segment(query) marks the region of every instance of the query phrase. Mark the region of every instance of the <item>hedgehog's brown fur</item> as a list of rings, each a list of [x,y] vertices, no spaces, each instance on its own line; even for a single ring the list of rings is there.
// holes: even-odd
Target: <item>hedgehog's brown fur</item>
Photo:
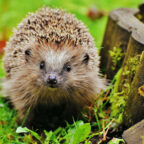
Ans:
[[[36,107],[42,106],[49,111],[52,111],[54,106],[58,107],[61,105],[65,105],[65,119],[68,113],[71,115],[92,102],[93,103],[96,97],[96,94],[100,92],[105,86],[104,79],[100,77],[99,70],[99,57],[96,50],[93,39],[89,33],[86,27],[72,15],[68,14],[61,10],[48,8],[43,8],[39,10],[34,14],[31,14],[20,23],[14,33],[7,45],[5,49],[5,55],[3,60],[6,73],[6,78],[3,86],[5,94],[9,97],[15,108],[18,111],[20,119],[23,120],[27,110],[30,108],[30,112],[27,121],[30,125],[34,119],[37,119],[38,115],[34,116],[36,112],[41,110]],[[58,88],[54,89],[50,89],[48,86],[44,85],[44,74],[40,71],[39,66],[43,59],[46,63],[47,71],[50,72],[50,70],[55,72],[59,80],[59,84]],[[65,72],[63,69],[64,64],[69,62],[72,68],[71,72]],[[86,63],[84,60],[86,55],[89,56],[89,61],[88,59]],[[46,112],[44,115],[48,115]],[[51,116],[47,118],[50,119]]]

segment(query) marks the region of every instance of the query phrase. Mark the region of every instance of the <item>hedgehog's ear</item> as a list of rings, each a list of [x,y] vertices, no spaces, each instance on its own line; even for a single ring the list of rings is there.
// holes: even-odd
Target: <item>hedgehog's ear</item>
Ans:
[[[31,51],[32,50],[28,49],[26,50],[25,51],[25,58],[28,63],[29,58],[31,55]]]
[[[89,60],[89,55],[87,54],[85,54],[83,61],[83,63],[87,64]]]

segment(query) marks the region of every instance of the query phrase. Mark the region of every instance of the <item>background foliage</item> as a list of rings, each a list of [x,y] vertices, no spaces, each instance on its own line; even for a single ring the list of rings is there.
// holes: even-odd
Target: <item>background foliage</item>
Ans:
[[[91,7],[95,7],[98,9],[103,10],[107,13],[112,10],[121,7],[136,7],[143,1],[141,0],[119,0],[121,1],[113,0],[0,0],[0,32],[1,40],[5,34],[8,39],[11,34],[12,28],[16,26],[26,15],[29,12],[33,12],[44,5],[56,8],[61,8],[66,10],[76,15],[76,17],[84,22],[88,27],[90,32],[94,37],[96,41],[96,45],[100,47],[102,40],[104,32],[107,19],[107,15],[102,18],[94,21],[90,19],[87,15],[87,14]]]

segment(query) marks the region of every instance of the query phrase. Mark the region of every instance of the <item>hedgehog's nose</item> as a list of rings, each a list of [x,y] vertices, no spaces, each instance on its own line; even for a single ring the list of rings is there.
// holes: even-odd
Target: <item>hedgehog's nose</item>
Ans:
[[[48,78],[47,83],[51,85],[55,85],[57,83],[57,79],[55,75],[51,74],[50,74]]]

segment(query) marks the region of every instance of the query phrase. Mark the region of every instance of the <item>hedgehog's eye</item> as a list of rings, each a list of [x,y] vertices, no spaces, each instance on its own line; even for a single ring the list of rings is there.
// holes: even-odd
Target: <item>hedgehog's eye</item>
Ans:
[[[41,61],[40,65],[40,69],[44,69],[45,67],[45,62],[43,61]]]
[[[85,54],[83,61],[85,63],[87,63],[89,60],[89,55],[87,54]]]
[[[64,69],[68,72],[72,71],[71,70],[71,67],[69,63],[66,63],[64,67]]]

